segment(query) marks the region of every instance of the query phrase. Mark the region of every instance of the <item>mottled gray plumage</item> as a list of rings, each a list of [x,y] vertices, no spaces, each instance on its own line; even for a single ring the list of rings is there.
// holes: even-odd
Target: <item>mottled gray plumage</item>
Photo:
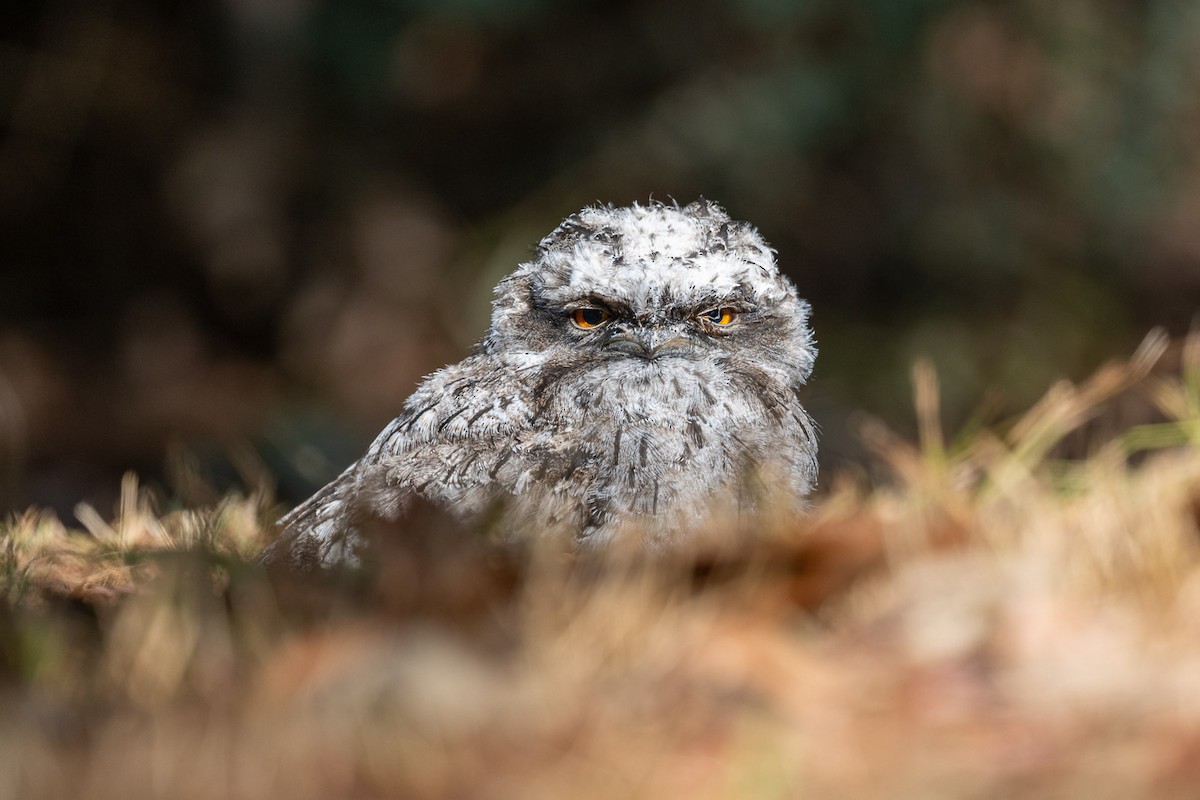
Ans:
[[[774,253],[751,225],[732,221],[720,207],[703,200],[684,207],[655,203],[624,208],[591,207],[569,217],[537,246],[535,257],[497,285],[491,328],[471,356],[428,376],[358,462],[280,521],[281,533],[264,559],[310,566],[354,558],[358,519],[396,519],[417,496],[470,521],[500,509],[504,535],[566,534],[584,546],[604,544],[619,536],[636,536],[652,548],[682,540],[712,513],[755,513],[767,497],[774,508],[801,509],[817,478],[815,429],[798,396],[817,355],[808,323],[809,307],[775,265]]]

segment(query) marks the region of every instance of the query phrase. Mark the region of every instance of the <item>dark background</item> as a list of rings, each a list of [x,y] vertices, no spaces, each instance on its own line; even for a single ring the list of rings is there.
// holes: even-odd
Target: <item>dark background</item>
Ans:
[[[760,228],[813,308],[821,352],[808,398],[822,427],[826,476],[857,463],[856,419],[869,413],[903,432],[911,429],[910,366],[922,354],[938,365],[950,429],[978,413],[997,424],[1035,400],[1056,377],[1083,377],[1103,359],[1126,354],[1152,324],[1186,332],[1200,286],[1200,4],[1162,0],[963,2],[956,0],[650,0],[646,2],[271,0],[183,3],[158,0],[9,0],[0,12],[0,512],[40,503],[68,513],[76,501],[111,502],[123,471],[134,468],[177,502],[202,502],[226,487],[275,477],[282,499],[293,502],[349,462],[398,408],[422,375],[462,356],[486,328],[491,286],[566,214],[588,203],[708,196]]]

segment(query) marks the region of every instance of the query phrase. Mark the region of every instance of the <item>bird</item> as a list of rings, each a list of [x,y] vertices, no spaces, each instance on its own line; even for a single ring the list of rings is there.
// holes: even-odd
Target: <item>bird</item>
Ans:
[[[427,375],[358,461],[277,522],[277,536],[261,557],[264,562],[303,569],[360,563],[366,520],[399,520],[415,503],[432,505],[465,522],[489,521],[502,539],[517,541],[557,535],[571,548],[602,549],[624,541],[654,552],[686,542],[720,513],[744,519],[771,507],[802,515],[818,480],[817,426],[801,402],[817,354],[807,302],[776,264],[776,253],[752,224],[733,220],[720,205],[702,197],[689,205],[658,201],[622,206],[596,203],[566,217],[495,289],[490,328],[465,359]]]

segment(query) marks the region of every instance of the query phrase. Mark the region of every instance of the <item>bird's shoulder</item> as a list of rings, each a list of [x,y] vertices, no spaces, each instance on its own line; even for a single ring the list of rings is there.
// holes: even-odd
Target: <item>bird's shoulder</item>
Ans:
[[[400,455],[415,449],[463,441],[495,442],[514,437],[529,426],[533,401],[529,389],[528,374],[538,368],[536,362],[519,354],[507,356],[482,351],[428,376],[407,400],[401,413],[381,431],[365,455],[368,461]]]

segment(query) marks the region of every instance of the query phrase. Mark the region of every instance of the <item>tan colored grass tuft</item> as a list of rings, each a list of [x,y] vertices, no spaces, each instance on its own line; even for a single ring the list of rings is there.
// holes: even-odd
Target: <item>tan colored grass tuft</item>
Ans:
[[[124,475],[116,517],[110,522],[88,504],[77,505],[76,516],[84,530],[70,529],[52,514],[30,510],[0,528],[0,588],[13,604],[36,603],[48,597],[73,598],[90,601],[114,600],[135,590],[136,586],[156,573],[154,557],[168,553],[204,550],[243,562],[254,558],[269,534],[261,523],[265,512],[263,498],[230,496],[210,509],[199,511],[185,510],[159,515],[150,496],[139,489],[135,474]]]

